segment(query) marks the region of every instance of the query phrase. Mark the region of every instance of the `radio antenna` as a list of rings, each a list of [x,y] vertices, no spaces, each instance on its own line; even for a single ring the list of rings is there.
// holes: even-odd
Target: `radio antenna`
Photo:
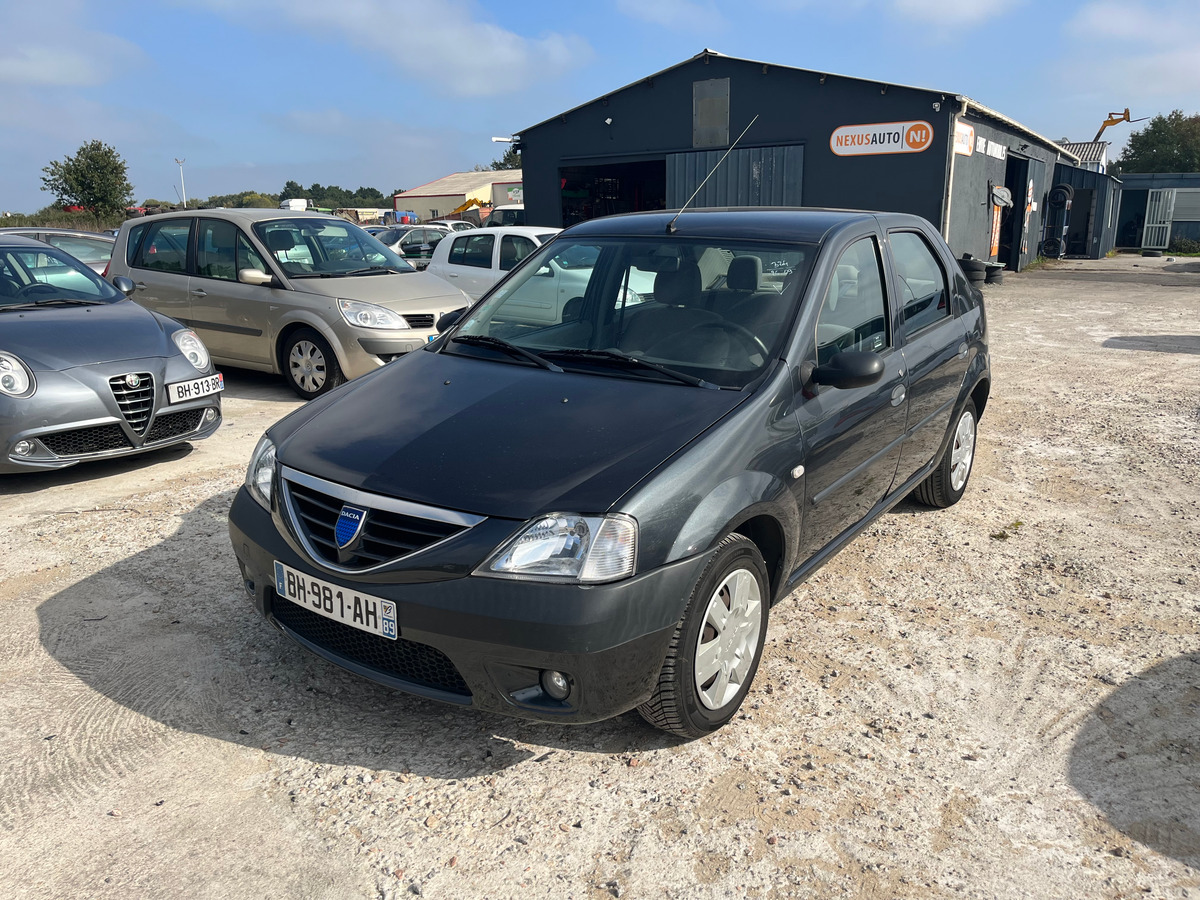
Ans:
[[[730,146],[725,153],[692,194],[678,212],[666,226],[666,234],[672,234],[676,231],[675,222],[689,206],[707,182],[718,169],[759,117],[757,113],[740,135]]]

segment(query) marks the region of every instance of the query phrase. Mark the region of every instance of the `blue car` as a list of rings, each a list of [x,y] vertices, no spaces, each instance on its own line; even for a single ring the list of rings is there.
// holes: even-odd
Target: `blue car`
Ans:
[[[199,336],[176,321],[145,309],[127,298],[135,286],[128,278],[117,278],[115,288],[74,257],[44,243],[12,234],[0,236],[0,474],[64,468],[83,461],[130,455],[209,437],[221,423],[220,393],[225,385]]]

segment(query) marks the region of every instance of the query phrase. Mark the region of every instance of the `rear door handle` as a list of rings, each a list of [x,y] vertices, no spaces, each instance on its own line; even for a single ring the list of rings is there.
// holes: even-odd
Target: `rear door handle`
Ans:
[[[449,277],[454,278],[458,278],[460,274],[451,272],[452,273],[447,273]]]
[[[203,297],[207,296],[206,290],[198,289],[189,291],[191,295],[199,297]]]
[[[891,393],[891,406],[898,406],[902,404],[906,397],[906,389],[904,385],[897,385]]]

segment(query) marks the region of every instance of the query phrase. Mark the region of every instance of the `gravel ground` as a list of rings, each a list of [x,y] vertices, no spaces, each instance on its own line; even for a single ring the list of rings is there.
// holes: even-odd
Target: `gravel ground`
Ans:
[[[778,897],[957,898],[1200,897],[1200,515],[1200,325],[1200,262],[1124,259],[1054,265],[987,288],[995,387],[981,426],[975,473],[963,502],[944,512],[902,503],[773,611],[763,665],[742,714],[714,737],[685,744],[650,729],[634,714],[589,727],[541,725],[439,706],[364,682],[299,650],[257,617],[243,597],[224,517],[257,436],[296,403],[277,380],[231,370],[222,431],[191,449],[0,483],[0,852],[7,897]]]

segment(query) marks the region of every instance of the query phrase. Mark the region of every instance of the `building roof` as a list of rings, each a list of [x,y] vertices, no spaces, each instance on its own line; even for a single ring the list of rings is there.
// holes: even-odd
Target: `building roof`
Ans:
[[[1107,161],[1106,152],[1111,143],[1106,141],[1070,142],[1064,140],[1058,143],[1064,149],[1078,157],[1081,163],[1102,163]]]
[[[998,121],[1077,162],[1077,155],[1065,149],[1057,142],[1045,137],[1014,120],[961,94],[914,86],[883,82],[878,80],[841,75],[757,60],[729,56],[707,48],[695,56],[627,85],[522,130],[519,134],[538,128],[615,94],[694,62],[712,57],[731,60],[762,67],[765,72],[768,67],[832,77],[872,84],[901,88],[939,95],[945,100],[952,100],[964,106],[964,110]]]
[[[464,195],[498,183],[516,183],[522,181],[522,172],[519,168],[478,172],[467,172],[455,173],[395,195],[400,198],[411,198],[435,196]]]

